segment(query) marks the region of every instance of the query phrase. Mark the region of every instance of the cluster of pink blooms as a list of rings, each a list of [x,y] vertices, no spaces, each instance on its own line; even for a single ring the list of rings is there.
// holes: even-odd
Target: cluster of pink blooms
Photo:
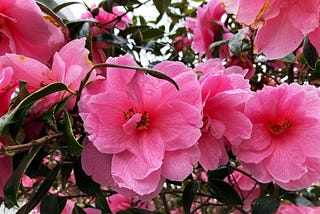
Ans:
[[[152,203],[141,204],[138,199],[147,200],[159,194],[166,180],[183,181],[193,170],[195,165],[199,163],[206,171],[216,169],[219,165],[228,164],[228,152],[232,152],[241,163],[242,170],[251,174],[253,178],[262,183],[273,182],[286,190],[295,190],[308,187],[320,179],[320,147],[315,139],[320,139],[320,94],[317,88],[295,84],[282,84],[276,87],[266,86],[261,90],[256,92],[251,91],[249,81],[246,77],[248,70],[237,66],[225,67],[221,59],[208,59],[192,69],[179,62],[164,61],[151,68],[163,73],[175,81],[179,87],[179,91],[170,82],[152,77],[140,71],[128,67],[138,65],[129,54],[116,57],[110,57],[104,62],[112,64],[122,65],[122,67],[108,67],[104,76],[92,71],[78,104],[74,96],[64,110],[71,110],[77,105],[87,135],[83,143],[84,147],[81,158],[83,170],[96,182],[120,193],[109,198],[109,205],[113,212],[131,207],[133,202],[137,207],[155,209]],[[42,13],[33,0],[5,0],[0,5],[0,117],[9,111],[11,102],[21,82],[27,82],[26,88],[29,94],[54,82],[62,82],[75,93],[94,64],[88,59],[89,51],[85,47],[85,38],[77,39],[69,41],[58,27],[43,17]],[[198,8],[198,19],[189,19],[188,24],[194,35],[192,46],[194,50],[211,58],[208,48],[222,25],[220,20],[225,11],[237,14],[236,18],[239,22],[258,29],[255,46],[257,52],[262,52],[270,59],[282,57],[294,51],[300,44],[304,37],[308,36],[313,45],[320,51],[320,40],[316,37],[320,34],[319,19],[320,0],[308,1],[244,1],[223,1],[224,9],[218,1],[213,0],[202,8]],[[29,113],[34,117],[39,117],[55,104],[75,94],[68,92],[58,92],[39,100]],[[0,156],[0,196],[3,196],[3,188],[7,179],[12,173],[12,159],[5,156]],[[247,178],[234,173],[234,179],[239,185],[237,191],[248,191],[256,197],[258,190]],[[103,24],[107,24],[119,13],[116,9],[112,15],[99,10],[99,15],[95,18]],[[278,213],[286,213],[297,208],[292,205],[281,205]],[[124,16],[115,26],[122,30],[130,20]],[[4,136],[0,141],[0,146],[8,144]],[[253,200],[250,196],[247,200],[249,205]],[[202,73],[198,80],[197,73]],[[91,213],[99,213],[95,209]]]
[[[299,47],[305,36],[307,36],[318,51],[320,51],[320,43],[319,39],[320,31],[320,1],[318,0],[311,1],[291,0],[259,0],[255,1],[243,0],[218,0],[223,4],[227,12],[235,14],[237,22],[258,29],[254,42],[256,53],[264,53],[268,59],[275,59],[287,56],[289,54]]]

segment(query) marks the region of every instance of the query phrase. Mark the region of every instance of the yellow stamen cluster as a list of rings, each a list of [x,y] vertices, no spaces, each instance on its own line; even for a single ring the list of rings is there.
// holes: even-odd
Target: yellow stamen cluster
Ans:
[[[276,135],[278,135],[284,133],[291,125],[290,121],[287,119],[285,119],[280,122],[275,122],[277,123],[271,122],[268,123],[268,127],[271,132],[272,133]]]

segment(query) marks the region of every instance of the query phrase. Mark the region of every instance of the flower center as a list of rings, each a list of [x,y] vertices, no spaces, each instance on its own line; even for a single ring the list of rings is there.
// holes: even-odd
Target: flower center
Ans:
[[[268,123],[268,127],[271,132],[276,135],[278,135],[284,133],[291,125],[290,121],[287,119],[285,119],[281,121],[276,123],[270,122]]]
[[[136,129],[140,131],[145,130],[147,130],[149,128],[150,124],[150,120],[148,114],[148,112],[144,111],[142,114],[139,122],[136,122]],[[129,108],[127,112],[124,112],[124,116],[125,120],[129,121],[128,120],[130,119],[136,114],[134,110],[132,109],[134,108]]]

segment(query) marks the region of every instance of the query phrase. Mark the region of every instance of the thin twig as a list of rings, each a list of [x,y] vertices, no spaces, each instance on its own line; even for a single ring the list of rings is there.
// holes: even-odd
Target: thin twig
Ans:
[[[60,137],[64,135],[64,133],[60,132],[61,133],[57,133],[50,135],[48,135],[38,139],[30,141],[29,143],[17,145],[5,146],[0,147],[0,155],[5,155],[9,153],[13,153],[18,152],[25,151],[36,145],[39,145],[47,142],[53,139]]]

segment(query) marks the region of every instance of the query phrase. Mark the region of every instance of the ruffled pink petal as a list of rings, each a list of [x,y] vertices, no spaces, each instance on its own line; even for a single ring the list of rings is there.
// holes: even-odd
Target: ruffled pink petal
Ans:
[[[307,168],[303,164],[305,161],[305,157],[302,155],[298,155],[302,153],[301,148],[297,148],[292,144],[295,142],[283,142],[283,140],[279,140],[273,139],[273,143],[275,146],[273,153],[267,158],[262,163],[265,164],[266,168],[272,177],[276,180],[284,183],[289,181],[298,179],[307,172]]]
[[[267,5],[265,0],[257,0],[253,1],[249,0],[240,0],[239,3],[239,9],[236,18],[237,21],[244,24],[249,25],[253,24],[259,19],[258,14],[259,16],[260,11],[265,10]]]
[[[134,69],[122,68],[112,67],[108,67],[107,70],[107,78],[109,87],[118,90],[122,91],[126,89],[126,85],[130,82],[134,75],[136,71]],[[127,54],[122,56],[114,58],[110,57],[107,59],[106,63],[122,65],[129,66],[138,66],[137,64],[130,55]]]
[[[201,90],[203,102],[207,100],[204,100],[214,96],[219,93],[224,91],[233,90],[232,81],[227,75],[219,74],[212,74],[205,79],[204,79],[201,85]]]
[[[190,147],[195,144],[200,137],[201,133],[200,129],[202,126],[202,117],[198,109],[191,105],[187,103],[178,101],[174,102],[169,102],[162,108],[158,111],[158,115],[155,123],[153,127],[158,132],[165,143],[165,149],[169,151],[186,148]]]
[[[89,134],[89,138],[101,153],[102,152],[110,154],[116,152],[121,152],[126,148],[125,144],[131,139],[132,135],[126,135],[123,130],[122,126],[126,121],[124,115],[132,106],[127,100],[125,96],[121,93],[115,91],[111,91],[106,93],[96,95],[91,97],[87,100],[81,99],[79,105],[80,116],[82,116],[85,110],[91,110],[87,113],[84,114],[86,120],[84,126],[86,130]],[[91,111],[93,108],[96,111]]]
[[[92,179],[98,183],[102,185],[115,185],[113,179],[111,175],[111,171],[112,155],[105,154],[98,151],[94,145],[90,142],[85,140],[84,144],[84,148],[82,152],[81,158],[81,162],[83,170],[90,176],[92,176]]]
[[[258,163],[260,162],[267,157],[272,153],[274,149],[274,145],[272,145],[272,140],[271,136],[266,129],[265,125],[263,124],[253,124],[253,131],[250,139],[246,140],[243,140],[239,146],[235,146],[234,145],[233,150],[237,156],[238,159],[247,163]]]
[[[255,46],[255,51],[264,53],[269,60],[285,57],[296,49],[301,43],[304,37],[304,36],[299,29],[295,28],[290,21],[287,15],[281,13],[281,15],[266,21],[266,25],[263,26],[258,32],[254,42]],[[277,27],[281,25],[281,28]]]
[[[224,147],[224,143],[223,139],[218,139],[214,137],[209,134],[202,134],[201,138],[199,140],[199,144],[198,146],[200,150],[201,154],[201,156],[199,162],[204,169],[207,170],[213,170],[217,168],[219,164],[223,164],[227,163],[222,161],[223,153],[227,154],[226,153],[226,151]]]
[[[119,187],[128,189],[133,191],[140,195],[145,195],[154,192],[157,188],[160,181],[161,175],[161,171],[158,166],[148,160],[144,157],[133,156],[135,155],[126,151],[113,156],[112,165],[112,175],[115,181]],[[151,156],[147,158],[152,158]]]
[[[236,110],[227,108],[225,109],[221,109],[214,114],[215,119],[223,122],[226,128],[224,135],[230,142],[231,143],[239,137],[243,139],[249,139],[251,135],[252,125],[249,119],[242,113]]]
[[[1,66],[6,67],[11,67],[13,70],[13,81],[19,82],[20,81],[24,81],[28,83],[27,88],[32,91],[34,91],[40,88],[40,84],[46,77],[50,72],[49,68],[45,65],[38,61],[34,59],[20,55],[12,54],[7,54],[5,55],[0,57]]]
[[[13,20],[8,21],[4,24],[9,26],[12,36],[10,39],[14,41],[15,47],[15,53],[25,55],[37,59],[44,63],[48,62],[48,61],[56,51],[60,49],[65,41],[64,36],[58,27],[57,27],[52,23],[43,18],[43,15],[39,7],[32,0],[20,1],[15,0],[12,1],[4,7],[1,8],[0,12],[2,12]]]
[[[161,99],[161,93],[159,81],[155,78],[154,77],[146,76],[143,72],[139,71],[137,71],[130,82],[127,84],[126,91],[127,94],[129,99],[137,109],[137,111],[144,111],[150,109],[154,110],[152,111],[157,111],[157,107],[160,107],[159,103],[159,99]]]
[[[198,161],[200,157],[200,153],[198,148],[197,146],[193,146],[193,147],[187,149],[171,151],[166,151],[165,156],[163,163],[162,170],[162,175],[166,178],[170,180],[180,181],[186,178],[193,170],[193,164],[197,161]]]
[[[289,182],[288,183],[278,182],[277,183],[279,186],[287,190],[297,190],[309,187],[313,183],[319,180],[320,178],[320,174],[319,169],[320,159],[318,158],[307,158],[306,162],[303,164],[308,167],[308,172],[298,179],[292,180]]]
[[[315,0],[313,1],[296,1],[295,3],[291,4],[287,11],[288,17],[293,26],[294,26],[298,29],[305,35],[310,32],[314,30],[318,25],[319,27],[319,17],[320,19],[319,8],[320,2],[319,0]]]
[[[218,120],[214,119],[210,118],[212,119],[207,119],[209,120],[208,123],[210,127],[209,128],[209,133],[214,137],[217,139],[221,139],[223,136],[225,132],[226,128],[225,124],[222,122]]]
[[[154,69],[158,70],[164,73],[175,80],[179,87],[179,91],[175,89],[175,87],[170,83],[164,80],[160,80],[161,88],[161,102],[165,103],[169,100],[174,100],[178,99],[186,102],[197,107],[198,109],[202,108],[200,89],[199,81],[198,83],[197,79],[197,75],[191,70],[187,68],[184,64],[177,62],[163,62],[156,65]]]
[[[248,163],[242,163],[243,169],[244,170],[248,172],[256,179],[260,182],[263,183],[268,183],[272,181],[273,179],[266,169],[264,165],[260,165]]]

